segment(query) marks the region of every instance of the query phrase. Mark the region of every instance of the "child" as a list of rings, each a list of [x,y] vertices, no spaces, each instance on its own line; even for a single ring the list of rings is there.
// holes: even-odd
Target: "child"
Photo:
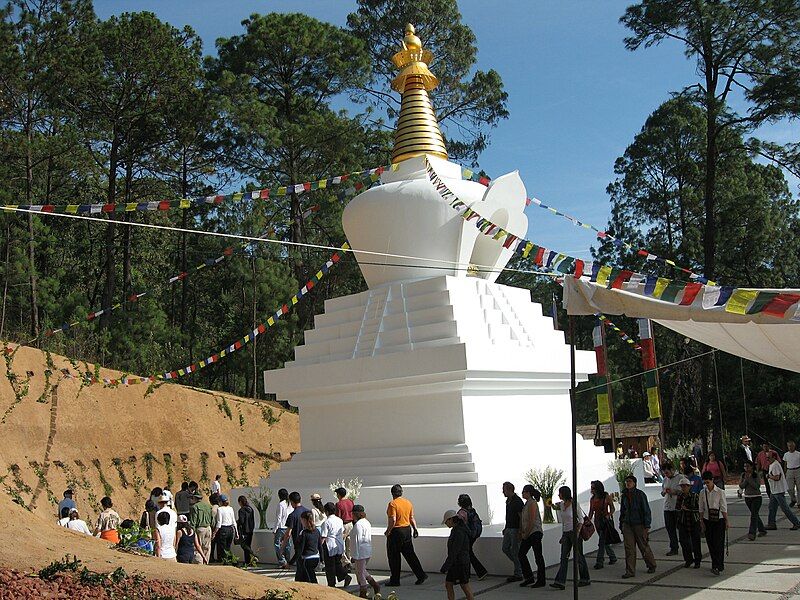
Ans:
[[[455,600],[454,584],[459,584],[467,600],[473,600],[473,595],[469,584],[470,570],[470,537],[464,521],[460,518],[455,510],[448,510],[443,516],[443,524],[452,529],[447,544],[448,556],[440,571],[446,574],[445,584],[448,600]]]
[[[375,594],[379,594],[380,586],[366,570],[366,566],[372,554],[371,533],[371,523],[366,519],[365,508],[361,505],[354,505],[352,509],[353,527],[350,535],[351,557],[355,565],[356,576],[359,586],[359,598],[367,598],[368,584],[373,588]]]

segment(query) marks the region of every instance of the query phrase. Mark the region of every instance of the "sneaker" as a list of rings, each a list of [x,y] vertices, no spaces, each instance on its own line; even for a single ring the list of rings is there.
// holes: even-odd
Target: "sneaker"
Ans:
[[[386,586],[391,587],[398,587],[401,585],[399,581],[395,581],[389,580],[386,582]]]
[[[752,541],[756,539],[756,538],[755,534],[748,534],[747,537],[750,541]]]
[[[350,585],[352,581],[352,577],[349,574],[345,576],[345,577],[343,585],[345,588],[349,586]]]
[[[623,579],[627,579],[635,577],[635,574],[625,572],[621,577]]]
[[[686,561],[684,567],[686,568],[690,568],[692,566],[692,562],[690,561]]]
[[[608,561],[609,565],[612,565],[619,561],[618,560],[615,556],[615,558],[613,558]]]
[[[799,529],[800,529],[800,526],[796,525],[793,525],[790,529],[790,530],[795,531]]]
[[[797,505],[797,502],[793,500],[793,501],[790,502],[789,506],[793,508],[794,507]]]
[[[485,579],[488,575],[488,571],[487,571],[477,577],[479,581],[481,581]]]
[[[586,587],[591,585],[591,582],[589,581],[579,581],[578,583],[578,587]]]
[[[656,571],[656,567],[654,566],[652,567],[648,567],[647,572],[649,574],[655,573]]]
[[[532,577],[531,578],[525,579],[518,585],[521,587],[526,587],[534,583],[536,578]]]
[[[541,580],[537,580],[536,583],[533,584],[529,587],[533,588],[537,588],[544,587],[546,586],[546,580],[547,579],[543,578]]]
[[[720,570],[716,568],[712,567],[711,572],[713,575],[718,576],[720,575]]]
[[[777,528],[776,524],[767,524],[765,528],[767,530],[777,530]]]
[[[762,537],[768,534],[766,530],[763,531],[759,531],[757,535],[759,536],[757,537]]]
[[[593,568],[596,570],[599,570],[604,568],[604,565],[602,564],[595,564]]]
[[[427,574],[423,574],[423,576],[419,578],[415,581],[415,585],[420,585],[424,583],[428,578],[428,576]]]
[[[557,583],[554,583],[550,584],[550,587],[561,590],[565,590],[565,586],[563,584]]]
[[[508,582],[506,583],[511,583],[515,582],[522,581],[523,578],[521,576],[513,575],[508,577],[507,577],[506,581]]]
[[[666,556],[674,556],[678,554],[678,551],[676,550],[671,550],[666,553]]]

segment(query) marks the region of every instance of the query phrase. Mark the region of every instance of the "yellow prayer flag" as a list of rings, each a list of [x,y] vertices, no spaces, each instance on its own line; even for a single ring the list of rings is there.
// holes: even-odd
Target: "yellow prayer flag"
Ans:
[[[608,281],[608,278],[612,271],[612,267],[608,266],[604,266],[599,269],[596,281],[597,284],[605,287]]]
[[[245,344],[250,342],[250,335],[248,334],[244,336],[243,341]]]
[[[754,290],[735,289],[725,306],[725,311],[738,314],[745,314],[749,305],[757,296],[758,292]]]
[[[327,179],[323,179],[318,182],[319,184],[319,189],[325,189],[327,186]]]
[[[533,247],[533,245],[531,242],[527,242],[524,248],[523,253],[523,257],[527,258],[529,254]]]
[[[274,317],[269,317],[267,320],[268,327],[269,326],[273,326],[275,322]]]
[[[125,207],[125,211],[128,212],[132,212],[136,211],[137,205],[137,203],[133,202],[129,203],[126,203]]]
[[[279,187],[277,191],[277,196],[285,196],[287,192],[287,187],[283,186],[281,187]]]
[[[298,303],[298,299],[297,295],[294,295],[291,299],[291,304],[294,305]]]
[[[396,163],[391,165],[391,170],[393,171],[397,171],[399,167],[399,163]]]
[[[219,358],[222,358],[227,355],[227,350],[223,350],[218,354]]]
[[[463,173],[463,177],[466,179],[470,179],[472,177],[473,173],[473,171],[469,169],[464,169]]]
[[[65,209],[65,212],[71,214],[77,214],[77,212],[79,205],[67,205]]]
[[[671,280],[664,278],[658,278],[654,290],[653,297],[659,299],[669,284]]]
[[[647,388],[647,392],[649,415],[649,419],[656,419],[660,418],[661,414],[660,410],[659,393],[658,387]]]
[[[190,208],[192,202],[188,199],[181,199],[180,202],[180,208]]]
[[[242,199],[243,195],[243,193],[239,192],[232,194],[231,199],[234,201],[239,201]]]
[[[321,270],[316,273],[316,274],[317,279],[322,279],[324,276],[323,272]]]
[[[611,422],[610,411],[609,398],[607,393],[598,393],[597,396],[598,424],[605,424]]]

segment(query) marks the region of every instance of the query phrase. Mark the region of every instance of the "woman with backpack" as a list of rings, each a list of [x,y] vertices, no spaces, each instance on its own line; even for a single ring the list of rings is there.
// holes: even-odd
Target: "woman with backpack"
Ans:
[[[604,558],[607,553],[610,566],[618,561],[611,544],[619,543],[620,539],[613,522],[613,516],[615,509],[612,497],[605,491],[603,483],[597,480],[591,482],[591,498],[588,519],[594,519],[595,527],[599,537],[598,548],[594,569],[600,569],[604,568]]]
[[[479,580],[483,580],[488,574],[487,570],[474,553],[473,547],[477,539],[481,536],[482,530],[482,521],[473,506],[469,494],[460,494],[457,501],[459,508],[457,515],[465,522],[467,530],[469,534],[470,544],[469,556],[471,566],[474,570]]]
[[[528,484],[523,487],[522,498],[526,501],[521,515],[519,559],[523,575],[523,580],[519,586],[542,587],[546,585],[546,567],[542,550],[543,526],[538,504],[542,494],[532,485]],[[537,570],[535,579],[527,556],[527,553],[533,547]]]

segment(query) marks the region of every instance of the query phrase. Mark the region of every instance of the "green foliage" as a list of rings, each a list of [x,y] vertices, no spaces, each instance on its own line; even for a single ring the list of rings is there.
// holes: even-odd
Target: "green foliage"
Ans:
[[[205,484],[207,487],[210,482],[208,471],[208,461],[209,455],[205,452],[201,452],[200,457],[201,470],[201,474],[199,483],[202,485]]]
[[[262,418],[270,427],[279,421],[280,415],[276,416],[271,406],[265,404],[261,404],[260,407]]]
[[[633,464],[631,460],[626,458],[609,461],[608,465],[610,470],[614,473],[615,478],[619,486],[619,490],[623,490],[625,487],[625,480],[629,475],[633,475]]]
[[[148,482],[153,480],[153,464],[158,462],[154,455],[148,451],[143,456],[143,461],[145,468],[145,472],[146,478]]]
[[[37,574],[39,578],[46,581],[53,581],[59,573],[66,572],[77,572],[81,565],[81,561],[75,555],[70,560],[70,555],[66,555],[61,560],[52,562],[47,566],[39,570]]]
[[[546,500],[551,499],[556,495],[557,488],[564,484],[564,471],[548,466],[543,469],[531,469],[525,473],[524,477],[526,481],[532,485],[541,492],[542,497]]]
[[[102,465],[99,459],[93,459],[92,463],[95,467],[97,469],[99,478],[103,487],[103,491],[104,495],[110,497],[113,493],[113,488],[106,478],[104,473],[102,469]]]
[[[134,523],[130,528],[122,528],[119,530],[120,540],[120,547],[127,549],[132,549],[138,552],[146,554],[152,554],[152,551],[148,550],[147,546],[143,547],[139,543],[140,541],[149,542],[152,540],[152,534],[150,528],[140,528],[138,524]]]
[[[260,600],[294,600],[295,598],[294,591],[290,590],[282,590],[270,589]]]
[[[167,481],[167,485],[171,490],[174,484],[173,463],[172,458],[170,454],[164,453],[163,456],[164,466],[166,473]]]
[[[122,486],[125,490],[129,486],[128,481],[122,466],[122,460],[118,458],[112,458],[112,463],[116,469]]]

